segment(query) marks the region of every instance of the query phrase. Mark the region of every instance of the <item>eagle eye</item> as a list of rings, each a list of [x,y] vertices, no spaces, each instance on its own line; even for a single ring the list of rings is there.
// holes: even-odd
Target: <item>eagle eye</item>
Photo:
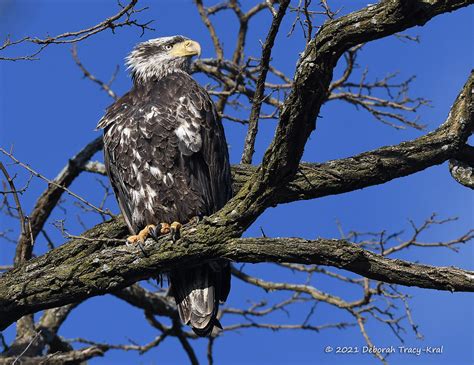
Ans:
[[[168,44],[164,46],[164,49],[168,51],[172,49],[172,45]]]

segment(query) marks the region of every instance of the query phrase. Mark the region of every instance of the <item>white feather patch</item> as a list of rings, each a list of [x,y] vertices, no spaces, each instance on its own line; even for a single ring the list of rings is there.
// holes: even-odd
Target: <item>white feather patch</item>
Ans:
[[[163,178],[163,182],[167,187],[171,187],[173,185],[174,181],[173,175],[171,173],[167,173]]]
[[[174,132],[178,138],[180,142],[179,146],[180,150],[183,154],[188,156],[199,151],[202,145],[202,140],[200,132],[199,134],[199,129],[197,125],[189,123],[181,119],[181,124]]]
[[[161,179],[163,174],[162,173],[160,169],[154,166],[150,166],[149,169],[150,173],[155,177],[159,179]]]

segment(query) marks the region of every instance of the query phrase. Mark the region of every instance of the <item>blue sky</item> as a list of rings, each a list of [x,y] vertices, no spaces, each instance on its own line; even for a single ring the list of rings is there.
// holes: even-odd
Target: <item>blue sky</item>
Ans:
[[[72,60],[68,46],[50,46],[36,62],[0,63],[0,145],[7,148],[14,146],[15,155],[51,178],[57,175],[68,159],[99,134],[93,130],[111,99],[94,84],[84,79]],[[459,216],[459,221],[433,229],[422,237],[427,241],[439,241],[454,238],[473,227],[472,193],[454,182],[445,164],[389,183],[346,194],[279,206],[265,212],[247,232],[246,237],[259,235],[262,226],[267,236],[339,237],[336,221],[341,222],[345,230],[394,232],[409,228],[408,218],[420,223],[436,211],[441,218]],[[400,71],[399,81],[416,74],[411,96],[422,96],[432,101],[432,107],[422,108],[418,115],[431,131],[445,120],[450,107],[473,65],[473,9],[462,10],[435,18],[424,27],[408,30],[409,35],[420,35],[421,43],[403,42],[393,37],[373,42],[364,47],[358,60],[361,67],[358,74],[367,66],[372,79],[394,71]],[[216,343],[216,363],[221,364],[330,364],[379,363],[370,355],[328,355],[323,352],[325,346],[364,346],[364,341],[357,328],[343,330],[327,330],[320,333],[286,332],[273,333],[262,330],[246,330],[226,335]],[[213,57],[213,50],[209,37],[191,0],[142,1],[151,8],[139,17],[143,20],[155,19],[156,32],[147,32],[142,39],[136,29],[119,29],[114,36],[106,31],[78,45],[81,61],[98,77],[107,81],[117,64],[121,67],[112,88],[119,94],[126,92],[131,84],[122,60],[138,41],[165,35],[182,34],[201,42],[204,57]],[[396,355],[390,358],[390,364],[472,364],[474,338],[473,297],[468,294],[455,294],[415,288],[399,288],[413,296],[411,303],[414,319],[426,339],[419,342],[407,327],[406,346],[445,346],[443,355],[411,357]],[[323,106],[317,128],[307,145],[303,160],[320,162],[415,138],[425,132],[409,130],[397,131],[376,121],[367,113],[339,101]],[[114,1],[7,0],[0,3],[0,36],[11,34],[13,39],[28,35],[41,36],[79,29],[97,23],[118,10]],[[146,324],[142,312],[114,298],[106,296],[92,299],[78,306],[59,333],[66,337],[86,337],[93,340],[124,344],[130,338],[139,343],[148,342],[157,332]],[[110,352],[103,358],[92,360],[91,364],[174,364],[188,361],[172,339],[141,357],[134,353]],[[400,254],[399,258],[442,266],[452,265],[472,270],[473,248],[467,244],[459,254],[443,249],[411,249]],[[304,47],[299,29],[291,39],[286,36],[295,16],[291,13],[282,26],[273,55],[275,64],[289,75],[293,74],[298,54]],[[57,219],[66,219],[66,225],[73,234],[83,231],[76,218],[77,210],[70,198],[63,204],[64,210],[56,209],[47,226],[57,245],[65,240],[50,225]],[[269,22],[269,15],[263,12],[251,25],[246,54],[259,57],[259,39],[264,38]],[[97,187],[96,176],[83,174],[70,189],[98,204],[104,193]],[[242,126],[224,121],[233,164],[239,161],[246,129]],[[271,265],[246,265],[246,270],[270,280],[302,281],[301,277],[276,269]],[[214,19],[226,51],[232,47],[235,37],[235,18],[229,14]],[[250,298],[257,300],[266,294],[235,281],[228,305],[237,307]],[[399,341],[388,329],[369,321],[368,330],[377,346],[399,346]],[[318,276],[313,285],[348,299],[356,296],[354,289]],[[275,122],[262,121],[254,161],[259,161],[273,136]],[[316,325],[350,318],[326,305],[320,305],[313,320]],[[21,197],[23,207],[28,213],[45,184],[34,179],[27,193]],[[11,243],[0,241],[0,265],[10,264],[14,248]],[[272,317],[282,322],[294,323],[305,316],[307,309],[303,305],[288,318],[283,314]],[[343,6],[342,13],[366,6],[366,1],[352,1],[350,5],[335,0],[334,9]],[[0,216],[0,228],[16,228],[15,222]],[[35,253],[40,254],[46,250],[44,239],[39,237]],[[198,355],[204,360],[206,342],[197,344]],[[98,220],[91,214],[82,218],[90,226]],[[106,205],[117,213],[116,205],[112,197]],[[11,340],[15,329],[9,328],[5,333]],[[19,186],[26,176],[20,172],[18,179]],[[271,295],[272,301],[284,296],[279,294]]]

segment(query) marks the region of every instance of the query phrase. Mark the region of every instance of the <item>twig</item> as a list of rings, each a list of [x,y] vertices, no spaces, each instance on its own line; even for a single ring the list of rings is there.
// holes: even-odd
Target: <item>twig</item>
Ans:
[[[259,68],[260,72],[256,85],[255,93],[253,99],[252,109],[250,114],[248,131],[245,140],[243,154],[241,160],[241,164],[251,164],[254,152],[256,136],[258,132],[258,124],[263,97],[265,89],[265,82],[269,68],[270,59],[275,39],[286,11],[290,2],[289,0],[281,0],[277,13],[274,17],[262,51],[262,55]]]
[[[218,38],[214,27],[208,16],[208,13],[204,7],[202,0],[194,0],[195,3],[197,7],[202,20],[206,27],[207,27],[213,43],[217,58],[220,60],[224,58],[224,55],[222,47]]]
[[[18,246],[16,251],[15,260],[15,266],[31,258],[31,256],[33,241],[31,235],[31,227],[29,223],[23,212],[14,182],[7,171],[2,162],[0,162],[0,169],[4,175],[9,185],[13,195],[19,217],[20,222],[20,226],[21,236],[27,238],[23,240],[19,240]]]
[[[106,83],[98,79],[92,74],[87,70],[80,60],[78,56],[77,50],[77,46],[74,44],[71,49],[71,53],[74,60],[76,64],[81,70],[84,74],[84,78],[85,77],[98,84],[112,99],[117,100],[118,98],[115,92],[111,88],[110,86],[114,79],[118,69],[118,67],[112,76],[110,82]]]
[[[214,343],[216,338],[212,336],[211,335],[208,339],[207,351],[207,355],[208,365],[213,365],[214,363],[213,353]]]
[[[133,15],[141,12],[147,9],[146,7],[141,9],[135,9],[138,0],[131,0],[128,5],[123,6],[119,3],[121,10],[116,14],[91,27],[77,31],[64,33],[54,36],[43,38],[37,38],[28,36],[12,42],[8,36],[2,45],[0,45],[0,52],[12,46],[24,43],[30,43],[40,46],[37,50],[29,55],[25,56],[11,57],[0,56],[0,60],[12,61],[27,60],[37,60],[36,56],[42,52],[46,47],[52,44],[66,44],[77,43],[105,30],[110,28],[113,33],[116,28],[127,26],[136,26],[142,29],[142,34],[147,30],[154,30],[149,25],[153,22],[140,23],[136,20],[131,18]],[[122,21],[117,23],[122,17],[126,18]]]
[[[33,338],[22,352],[21,354],[16,357],[12,364],[13,365],[15,365],[20,358],[24,355],[34,342],[41,334],[42,332],[40,329],[36,334],[34,338]]]

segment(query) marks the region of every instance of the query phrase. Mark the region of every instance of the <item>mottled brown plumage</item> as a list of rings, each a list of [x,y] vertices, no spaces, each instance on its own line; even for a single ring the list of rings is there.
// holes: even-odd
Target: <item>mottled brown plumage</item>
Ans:
[[[190,56],[169,56],[171,47],[175,49],[188,40],[179,36],[148,41],[136,47],[129,58],[134,80],[133,88],[109,108],[97,127],[104,129],[104,146],[105,164],[121,210],[131,232],[135,234],[149,224],[178,221],[184,223],[197,216],[209,215],[221,208],[232,195],[230,170],[227,147],[222,125],[216,114],[214,105],[207,92],[187,73]],[[230,278],[229,265],[224,262],[206,264],[192,268],[177,269],[168,274],[182,321],[191,325],[198,335],[207,335],[218,322],[216,318],[219,301],[225,301],[230,288]]]

